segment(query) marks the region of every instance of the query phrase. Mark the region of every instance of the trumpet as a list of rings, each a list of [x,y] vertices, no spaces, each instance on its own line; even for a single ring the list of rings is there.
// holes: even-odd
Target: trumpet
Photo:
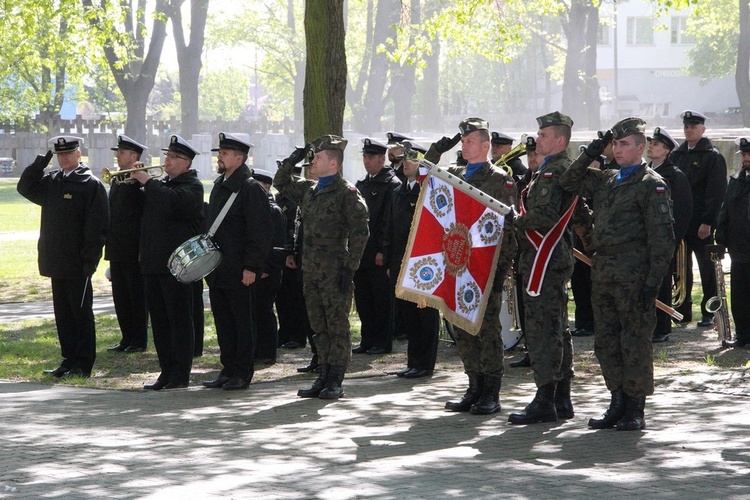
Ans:
[[[522,138],[520,143],[512,149],[493,162],[493,165],[505,169],[511,177],[513,175],[512,171],[509,166],[508,162],[521,157],[527,154],[526,148],[526,144],[525,140],[526,134],[523,134]]]
[[[145,171],[149,173],[152,178],[158,178],[164,176],[164,170],[163,166],[153,166],[151,167],[145,167],[122,170],[112,172],[108,168],[103,168],[101,177],[103,182],[110,184],[132,184],[136,182],[135,179],[129,178],[129,175],[134,172],[141,171]]]
[[[687,251],[685,241],[682,240],[675,254],[674,260],[675,268],[673,275],[672,288],[672,306],[676,308],[680,307],[685,301],[687,293],[687,289],[686,285],[688,268],[687,270]]]

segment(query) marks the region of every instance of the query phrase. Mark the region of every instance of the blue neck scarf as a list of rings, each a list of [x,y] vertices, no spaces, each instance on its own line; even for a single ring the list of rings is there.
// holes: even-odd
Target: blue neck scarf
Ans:
[[[318,190],[320,190],[331,184],[331,183],[336,175],[337,174],[335,174],[328,176],[324,177],[320,177],[318,180]]]
[[[621,167],[618,172],[615,182],[615,186],[619,185],[623,181],[633,174],[637,169],[641,167],[641,164],[636,164],[636,165],[625,167]]]
[[[465,176],[467,179],[474,175],[477,171],[479,171],[482,166],[484,166],[485,162],[480,162],[478,163],[468,163],[466,166]]]
[[[546,157],[545,158],[543,163],[538,167],[537,172],[538,173],[542,172],[543,170],[547,165],[550,160],[556,156],[558,155],[554,154]]]

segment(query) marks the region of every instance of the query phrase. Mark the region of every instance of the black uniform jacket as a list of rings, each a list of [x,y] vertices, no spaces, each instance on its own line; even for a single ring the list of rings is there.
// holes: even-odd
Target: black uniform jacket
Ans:
[[[27,199],[42,207],[40,234],[38,242],[38,260],[40,275],[54,278],[72,279],[93,275],[101,258],[109,221],[106,189],[99,179],[93,176],[89,168],[81,164],[65,178],[61,169],[45,176],[44,171],[45,162],[35,161],[22,174],[17,187],[18,192]]]
[[[105,250],[105,258],[110,261],[118,261],[137,262],[139,255],[141,224],[145,200],[145,195],[138,182],[131,184],[125,184],[113,183],[110,189],[109,197],[110,221]]]
[[[702,137],[692,150],[688,151],[688,144],[684,142],[672,152],[669,158],[676,166],[685,173],[689,181],[693,200],[693,207],[691,221],[688,227],[687,236],[695,236],[701,223],[715,227],[717,222],[719,210],[723,201],[727,184],[727,169],[725,160],[721,154],[714,148],[709,139]]]
[[[689,182],[685,174],[678,168],[668,158],[654,170],[666,181],[670,189],[673,206],[674,227],[675,241],[678,242],[683,239],[689,225],[692,216],[693,204],[692,196]]]
[[[287,233],[288,227],[285,212],[276,202],[272,195],[268,193],[272,233],[272,249],[269,253],[266,263],[267,268],[279,270],[284,269],[288,252],[287,249]]]
[[[730,178],[725,200],[720,213],[716,233],[716,239],[719,244],[726,246],[730,254],[732,261],[737,262],[750,263],[750,177],[747,170],[742,170]]]
[[[214,238],[223,255],[222,263],[205,278],[209,286],[223,288],[242,287],[242,274],[245,269],[254,272],[259,280],[265,266],[265,262],[272,247],[273,231],[267,194],[261,185],[251,177],[250,169],[243,163],[227,180],[223,175],[216,179],[210,195],[207,225],[211,226],[233,191],[238,193],[229,211],[216,232]]]
[[[385,221],[386,211],[390,208],[391,194],[401,184],[392,169],[385,167],[372,179],[368,176],[361,180],[357,181],[356,186],[367,204],[369,216],[369,237],[361,260],[360,267],[374,267],[376,254],[383,252],[383,236],[385,228]]]
[[[390,208],[387,213],[386,226],[383,244],[385,265],[390,269],[392,281],[397,278],[406,249],[413,219],[420,192],[420,185],[418,181],[411,190],[407,181],[393,191]]]
[[[195,170],[189,170],[173,179],[150,180],[143,186],[146,200],[141,230],[140,261],[142,274],[170,274],[167,264],[172,252],[185,241],[200,233],[203,203],[203,186],[198,178]]]

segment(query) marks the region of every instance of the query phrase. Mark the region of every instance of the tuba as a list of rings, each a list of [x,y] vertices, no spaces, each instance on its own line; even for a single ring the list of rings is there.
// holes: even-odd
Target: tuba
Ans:
[[[705,307],[708,312],[714,314],[718,335],[723,347],[727,347],[729,343],[734,341],[731,324],[726,292],[723,268],[722,266],[723,248],[720,244],[706,245],[706,250],[709,254],[714,265],[717,287],[717,296],[712,297],[707,300]]]
[[[687,275],[688,267],[686,242],[682,239],[677,249],[674,259],[674,269],[672,277],[672,304],[674,308],[679,308],[685,301],[687,294]]]

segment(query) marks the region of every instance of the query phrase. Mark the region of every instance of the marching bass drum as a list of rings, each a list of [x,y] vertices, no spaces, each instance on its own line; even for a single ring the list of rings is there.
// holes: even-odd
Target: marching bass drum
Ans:
[[[515,281],[511,279],[506,279],[503,288],[500,316],[500,320],[502,328],[502,338],[505,351],[514,349],[517,346],[524,334],[520,327],[515,315],[517,314],[517,303],[513,300],[515,290],[509,293],[508,286],[515,286]]]
[[[222,255],[218,246],[209,235],[203,234],[194,236],[177,247],[168,260],[168,267],[173,276],[181,283],[186,284],[192,283],[201,279],[208,275],[218,266],[222,259]]]

